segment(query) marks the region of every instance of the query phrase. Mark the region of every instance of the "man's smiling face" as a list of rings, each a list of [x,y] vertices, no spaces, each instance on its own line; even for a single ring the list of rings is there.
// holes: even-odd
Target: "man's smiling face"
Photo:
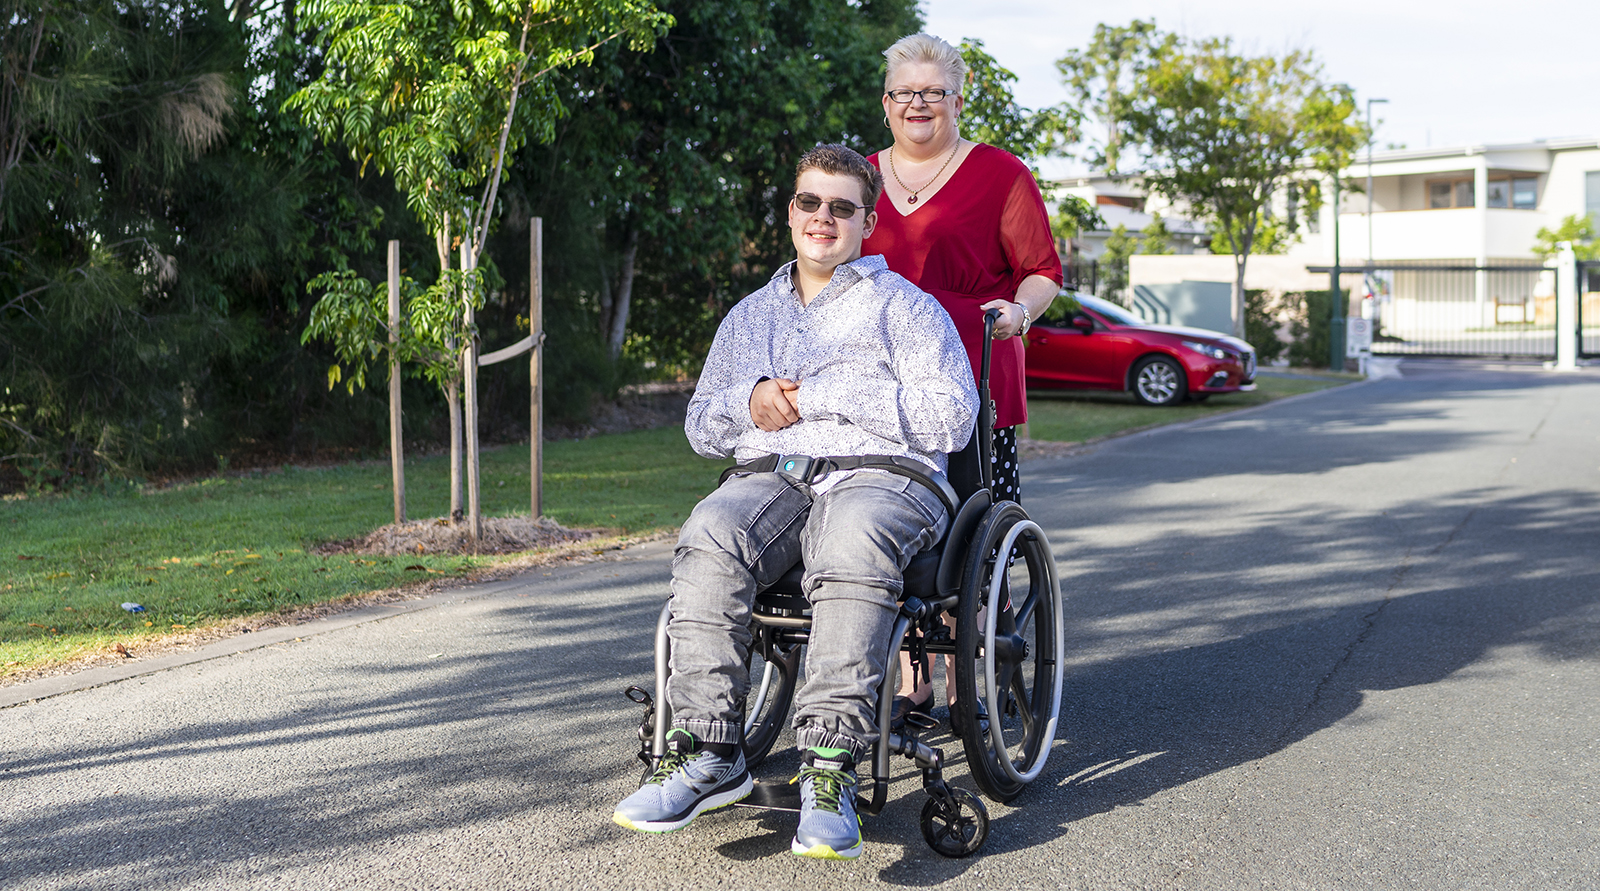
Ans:
[[[817,210],[808,213],[801,210],[792,199],[789,205],[789,222],[793,242],[800,262],[808,267],[808,271],[831,273],[832,269],[842,263],[848,263],[860,257],[862,240],[870,234],[876,222],[876,214],[869,208],[859,208],[847,220],[836,217],[827,203],[833,200],[842,200],[859,206],[864,199],[862,183],[853,176],[827,173],[814,169],[806,169],[796,180],[796,193],[814,195],[823,201]]]

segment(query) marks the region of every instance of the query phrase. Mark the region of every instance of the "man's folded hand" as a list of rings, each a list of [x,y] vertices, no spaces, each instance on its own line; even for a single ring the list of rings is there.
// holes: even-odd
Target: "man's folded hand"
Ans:
[[[751,418],[759,429],[769,432],[781,430],[799,421],[798,400],[799,382],[779,378],[765,380],[757,384],[753,390],[750,401]]]

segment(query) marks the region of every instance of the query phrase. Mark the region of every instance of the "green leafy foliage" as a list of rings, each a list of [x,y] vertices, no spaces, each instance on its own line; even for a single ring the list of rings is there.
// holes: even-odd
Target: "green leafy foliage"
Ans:
[[[1001,148],[1029,163],[1045,158],[1066,156],[1068,147],[1078,141],[1082,115],[1077,109],[1065,103],[1037,110],[1023,108],[1014,99],[1012,88],[1017,76],[986,51],[982,41],[969,38],[961,42],[959,50],[968,68],[968,82],[963,88],[962,135],[969,139]]]
[[[1104,229],[1106,224],[1096,207],[1084,198],[1074,195],[1064,195],[1059,198],[1057,212],[1051,216],[1051,226],[1053,234],[1058,238],[1076,238],[1084,231]]]
[[[550,143],[525,145],[506,185],[507,204],[546,218],[547,304],[569,323],[552,331],[551,352],[562,349],[556,338],[593,337],[612,355],[666,375],[697,369],[725,309],[765,282],[777,266],[794,256],[784,221],[796,161],[819,142],[843,142],[868,153],[886,138],[878,96],[883,47],[918,26],[914,3],[904,0],[855,3],[838,0],[774,3],[745,0],[661,3],[675,23],[650,53],[614,44],[596,50],[594,65],[570,70],[557,87],[559,100],[572,114],[557,122]]]
[[[1295,186],[1308,200],[1307,214],[1316,214],[1317,182],[1345,166],[1366,135],[1348,89],[1323,83],[1320,65],[1309,51],[1292,51],[1282,56],[1250,56],[1236,52],[1230,39],[1183,40],[1169,37],[1159,41],[1151,64],[1140,73],[1140,91],[1122,97],[1114,108],[1146,158],[1140,174],[1147,189],[1204,216],[1225,236],[1236,263],[1236,298],[1242,300],[1244,270],[1275,192]],[[1243,311],[1234,313],[1242,327]]]
[[[1575,254],[1580,261],[1600,259],[1600,243],[1596,242],[1595,216],[1568,215],[1554,230],[1542,226],[1536,234],[1534,253],[1543,260],[1549,260],[1559,253],[1558,245],[1563,242],[1571,243]]]
[[[1090,162],[1112,174],[1118,173],[1125,139],[1122,130],[1124,107],[1128,97],[1140,90],[1142,79],[1161,54],[1169,50],[1177,37],[1160,33],[1153,20],[1135,20],[1124,26],[1098,24],[1088,46],[1083,50],[1071,50],[1055,63],[1063,79],[1079,101],[1105,129],[1106,137],[1091,149]]]
[[[1284,295],[1291,312],[1290,330],[1291,338],[1288,354],[1291,365],[1315,368],[1326,368],[1328,364],[1330,348],[1331,308],[1329,290]],[[1347,298],[1348,292],[1341,292],[1341,296]]]
[[[529,136],[547,140],[563,109],[547,73],[593,60],[595,48],[618,38],[641,50],[672,21],[643,0],[592,0],[555,6],[535,0],[435,0],[431,2],[384,3],[367,0],[311,0],[301,10],[306,27],[318,29],[326,60],[322,76],[292,95],[284,107],[298,111],[325,141],[346,143],[354,158],[392,176],[413,211],[436,232],[445,231],[446,216],[467,207],[474,225],[466,229],[476,247],[483,243],[505,159]]]
[[[1283,356],[1288,346],[1279,336],[1279,313],[1283,303],[1274,292],[1257,289],[1247,290],[1245,297],[1245,340],[1255,349],[1258,361],[1262,365],[1271,363]],[[1284,295],[1287,300],[1301,299],[1303,295]]]

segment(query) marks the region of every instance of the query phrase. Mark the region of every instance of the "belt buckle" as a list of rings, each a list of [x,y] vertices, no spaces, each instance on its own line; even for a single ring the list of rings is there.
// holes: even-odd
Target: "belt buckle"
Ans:
[[[805,455],[780,455],[774,468],[776,472],[790,476],[803,483],[809,483],[815,459]]]

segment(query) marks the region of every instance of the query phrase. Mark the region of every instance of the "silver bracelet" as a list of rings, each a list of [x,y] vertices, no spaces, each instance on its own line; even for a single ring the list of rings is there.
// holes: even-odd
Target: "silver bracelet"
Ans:
[[[1017,300],[1016,304],[1021,308],[1023,316],[1023,321],[1021,329],[1018,333],[1018,336],[1025,335],[1031,326],[1031,313],[1028,307],[1023,303]]]

